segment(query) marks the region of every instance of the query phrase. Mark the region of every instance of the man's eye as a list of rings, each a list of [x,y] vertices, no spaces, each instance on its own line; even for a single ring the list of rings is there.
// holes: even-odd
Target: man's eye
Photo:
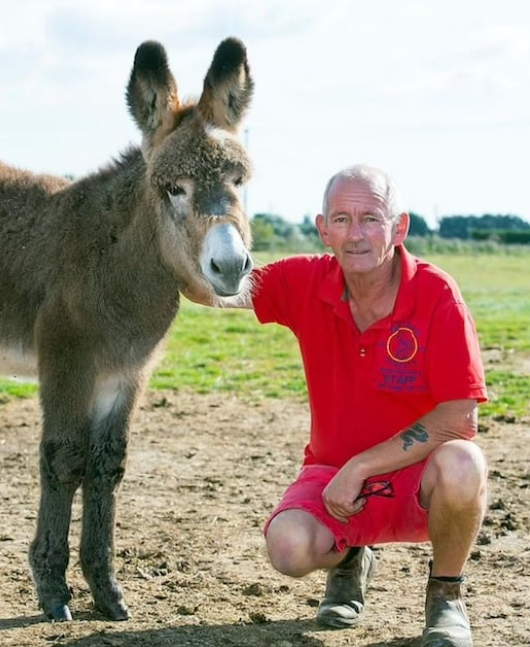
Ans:
[[[178,196],[185,195],[186,193],[185,189],[182,186],[178,185],[174,185],[169,187],[168,188],[167,190],[170,195],[175,197]]]

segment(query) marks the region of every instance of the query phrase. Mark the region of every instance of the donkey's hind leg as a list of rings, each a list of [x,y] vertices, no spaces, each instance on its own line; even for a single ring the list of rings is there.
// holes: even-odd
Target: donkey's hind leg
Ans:
[[[113,377],[105,380],[96,387],[92,427],[85,478],[83,484],[83,522],[80,555],[82,570],[91,590],[96,608],[112,620],[126,620],[129,616],[115,573],[114,560],[114,540],[116,492],[124,474],[129,425],[139,388],[133,378]]]

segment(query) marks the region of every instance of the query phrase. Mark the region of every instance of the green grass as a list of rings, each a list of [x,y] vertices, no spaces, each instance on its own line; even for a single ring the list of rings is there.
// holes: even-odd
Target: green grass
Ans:
[[[481,415],[518,418],[530,415],[530,378],[527,368],[530,364],[530,262],[530,254],[517,256],[493,255],[451,255],[432,256],[428,259],[454,275],[474,316],[482,349],[497,348],[502,355],[502,369],[498,369],[495,364],[486,366],[486,379],[489,395],[489,402],[481,406]]]
[[[180,314],[168,337],[165,350],[150,381],[152,389],[191,389],[197,393],[226,392],[250,400],[289,397],[305,398],[306,392],[297,343],[291,332],[279,326],[258,324],[252,312],[243,310],[217,310],[195,305],[183,299]],[[530,360],[530,270],[530,256],[486,255],[431,255],[430,260],[449,272],[456,278],[474,315],[482,348],[497,348],[502,358],[500,364],[487,365],[487,380],[491,400],[480,408],[483,416],[530,416],[530,377],[524,367]],[[0,394],[19,396],[33,395],[37,388],[33,385],[8,383],[0,381]],[[273,256],[257,255],[258,263],[268,262]]]
[[[228,391],[237,395],[254,399],[265,397],[305,396],[305,387],[296,341],[290,331],[276,325],[260,326],[252,312],[240,310],[217,310],[195,305],[183,300],[181,311],[168,339],[164,356],[151,380],[151,385],[155,388],[189,387],[200,393],[215,391]]]
[[[501,418],[517,418],[530,415],[530,376],[503,370],[490,369],[486,371],[486,380],[488,388],[489,401],[482,406],[481,411],[481,415],[489,415]]]
[[[37,394],[38,390],[37,384],[33,383],[21,383],[1,378],[0,379],[0,399],[8,397],[15,397],[24,398],[31,397]]]
[[[483,347],[499,346],[512,352],[530,353],[530,253],[526,256],[498,256],[476,255],[454,256],[445,255],[428,258],[433,262],[452,274],[458,282],[463,294],[473,313]]]

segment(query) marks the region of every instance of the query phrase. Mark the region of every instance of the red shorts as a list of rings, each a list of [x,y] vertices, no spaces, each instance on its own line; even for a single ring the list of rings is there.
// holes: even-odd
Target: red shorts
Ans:
[[[419,504],[419,494],[422,476],[428,459],[403,469],[371,478],[367,481],[388,481],[392,484],[394,493],[392,498],[377,496],[368,496],[363,510],[349,518],[347,523],[340,522],[328,513],[323,503],[322,492],[334,475],[338,472],[338,468],[319,465],[304,466],[295,482],[288,487],[279,504],[267,520],[264,530],[265,535],[272,519],[281,512],[290,509],[299,509],[307,511],[329,530],[334,536],[336,549],[340,551],[349,546],[363,546],[394,542],[422,542],[429,541],[427,521],[427,511]]]

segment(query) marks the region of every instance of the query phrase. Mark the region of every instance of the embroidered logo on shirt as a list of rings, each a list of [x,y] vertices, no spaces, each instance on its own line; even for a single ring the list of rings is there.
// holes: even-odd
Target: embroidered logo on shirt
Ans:
[[[395,332],[390,335],[387,342],[387,352],[391,359],[396,362],[401,363],[409,362],[414,359],[418,351],[419,346],[418,341],[412,329],[407,327],[399,327]]]
[[[382,337],[379,344],[381,361],[378,372],[377,388],[389,392],[415,394],[419,395],[425,393],[427,388],[424,362],[425,348],[422,342],[422,331],[421,326],[417,326],[412,322],[396,322],[386,338]]]

